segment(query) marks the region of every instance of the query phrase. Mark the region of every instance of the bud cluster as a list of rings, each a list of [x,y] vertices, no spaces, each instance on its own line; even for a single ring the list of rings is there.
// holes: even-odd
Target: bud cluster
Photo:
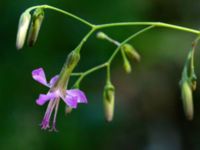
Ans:
[[[28,29],[29,29],[29,33],[28,34],[27,42],[29,46],[33,46],[35,43],[38,37],[39,32],[44,18],[44,13],[43,9],[39,8],[38,8],[34,11],[33,16],[31,16],[30,12],[26,11],[20,16],[20,18],[18,28],[16,44],[17,49],[19,49],[23,48],[27,35]],[[32,19],[32,21],[31,21],[31,17]],[[30,23],[30,21],[31,22],[31,26]],[[30,24],[30,27],[30,30],[29,27]]]

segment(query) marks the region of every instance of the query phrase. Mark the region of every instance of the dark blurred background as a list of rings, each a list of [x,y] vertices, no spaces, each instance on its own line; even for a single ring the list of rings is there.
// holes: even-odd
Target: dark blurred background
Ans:
[[[197,29],[200,27],[200,13],[199,15],[200,4],[200,0],[170,0],[166,1],[156,0],[103,0],[99,1],[89,0],[80,1],[68,0],[59,0],[55,1],[47,0],[42,1],[36,0],[32,1],[22,0],[18,1],[0,0],[0,14],[1,18],[0,25],[0,45],[1,45],[0,56],[0,150],[63,150],[67,149],[78,150],[92,149],[99,150],[115,150],[119,149],[132,150],[200,150],[200,109],[199,94],[200,88],[194,93],[195,115],[193,122],[186,121],[183,112],[179,87],[178,83],[180,79],[183,66],[187,53],[195,36],[189,33],[161,28],[154,29],[130,41],[141,54],[142,60],[140,64],[133,63],[133,73],[129,75],[125,75],[120,55],[116,60],[112,68],[112,80],[116,88],[116,106],[115,117],[112,123],[106,123],[104,119],[102,100],[102,93],[105,81],[105,73],[103,70],[89,76],[82,82],[81,89],[85,91],[89,101],[89,105],[79,105],[79,108],[67,116],[64,113],[64,103],[61,103],[58,116],[57,123],[58,133],[54,133],[41,131],[39,126],[46,108],[37,106],[34,101],[40,93],[45,93],[48,89],[34,81],[31,76],[31,71],[39,67],[44,67],[48,79],[59,72],[64,62],[67,55],[80,41],[88,29],[82,24],[70,18],[67,18],[59,13],[48,10],[46,11],[45,18],[36,46],[32,48],[25,47],[22,51],[17,51],[15,47],[15,41],[19,16],[25,9],[31,6],[41,4],[49,4],[73,13],[96,24],[124,21],[160,21],[189,27]],[[99,64],[107,59],[113,51],[115,47],[107,42],[97,40],[93,35],[83,48],[82,51],[81,61],[75,71],[83,71],[91,67]],[[115,28],[103,30],[117,40],[121,41],[139,29],[138,27],[115,27]],[[196,70],[198,77],[200,73],[199,53],[197,50],[196,57]]]

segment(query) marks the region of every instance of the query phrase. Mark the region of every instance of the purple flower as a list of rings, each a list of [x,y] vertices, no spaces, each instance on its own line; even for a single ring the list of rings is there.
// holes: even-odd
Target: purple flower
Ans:
[[[50,124],[49,126],[51,116],[53,111],[54,111],[54,114],[52,127],[51,131],[56,131],[56,118],[58,110],[58,108],[60,100],[61,99],[65,102],[67,106],[73,108],[73,109],[77,108],[78,103],[87,103],[87,99],[83,91],[76,89],[66,90],[61,87],[58,86],[54,87],[54,85],[58,79],[59,76],[57,75],[52,78],[49,83],[47,82],[43,68],[39,68],[37,69],[32,71],[32,75],[33,79],[51,89],[49,91],[47,94],[40,94],[38,100],[37,98],[36,102],[39,106],[44,105],[48,100],[49,102],[46,112],[43,119],[41,124],[41,128],[45,130],[46,129],[50,128]]]

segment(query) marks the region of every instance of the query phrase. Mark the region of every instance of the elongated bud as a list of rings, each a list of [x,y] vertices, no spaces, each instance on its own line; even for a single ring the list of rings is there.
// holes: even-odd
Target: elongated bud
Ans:
[[[128,72],[128,74],[131,73],[132,69],[131,70],[131,65],[126,55],[124,50],[122,48],[121,51],[124,64],[123,66],[127,74]]]
[[[126,55],[135,60],[139,62],[141,58],[139,54],[132,45],[128,44],[126,44],[122,46],[122,48],[124,51]]]
[[[38,37],[39,32],[44,18],[44,13],[43,9],[39,8],[35,10],[33,16],[33,18],[30,28],[27,41],[28,46],[32,47],[35,44]]]
[[[80,59],[80,53],[74,50],[74,51],[71,52],[68,56],[67,60],[67,64],[68,68],[73,69],[74,69],[74,68],[78,63]]]
[[[55,87],[59,86],[64,88],[67,87],[68,81],[71,74],[73,70],[76,66],[78,63],[80,59],[80,55],[78,51],[74,50],[68,55],[66,62],[63,67],[61,71],[60,75],[57,81],[54,86]]]
[[[113,119],[114,113],[115,97],[115,90],[113,85],[111,84],[109,84],[104,87],[103,100],[104,107],[105,119],[109,122],[111,122]]]
[[[132,69],[129,61],[127,60],[129,59],[125,59],[124,62],[124,68],[127,74],[128,72],[128,74],[131,73]]]
[[[193,118],[193,101],[192,90],[188,82],[187,81],[183,81],[183,82],[181,86],[182,94],[182,98],[184,110],[186,116],[188,120],[192,120]]]
[[[97,38],[100,39],[104,40],[107,39],[108,36],[104,33],[102,32],[98,32],[97,34]]]
[[[18,28],[16,43],[16,45],[17,49],[21,49],[23,47],[26,37],[28,28],[30,23],[31,17],[30,13],[28,12],[24,12],[20,17]]]

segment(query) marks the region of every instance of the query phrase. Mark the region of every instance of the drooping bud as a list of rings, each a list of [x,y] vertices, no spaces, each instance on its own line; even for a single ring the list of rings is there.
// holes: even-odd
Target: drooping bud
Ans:
[[[124,51],[126,55],[135,60],[139,62],[141,58],[139,54],[132,45],[128,44],[124,44],[122,47],[122,48]]]
[[[124,50],[122,48],[121,50],[122,56],[124,64],[123,63],[124,70],[125,68],[126,73],[129,73],[127,74],[131,73],[132,70],[131,65],[126,55]]]
[[[30,47],[34,46],[35,43],[38,37],[39,32],[44,18],[44,13],[43,9],[39,8],[35,10],[33,16],[33,18],[30,28],[27,41],[29,47],[30,45]]]
[[[188,82],[186,80],[181,84],[182,96],[183,106],[185,114],[188,120],[192,120],[193,118],[193,101],[192,90]]]
[[[97,38],[100,39],[104,40],[107,39],[108,36],[104,33],[102,32],[98,32],[97,34]]]
[[[127,74],[131,73],[132,69],[129,61],[127,60],[129,59],[125,59],[124,62],[124,68]]]
[[[112,84],[108,84],[104,87],[103,100],[104,107],[105,119],[109,122],[111,122],[113,119],[114,113],[115,97],[115,90],[113,85]]]
[[[23,47],[26,37],[28,28],[30,23],[31,17],[30,13],[28,12],[24,12],[20,17],[18,28],[16,43],[16,45],[17,49],[21,49]]]

